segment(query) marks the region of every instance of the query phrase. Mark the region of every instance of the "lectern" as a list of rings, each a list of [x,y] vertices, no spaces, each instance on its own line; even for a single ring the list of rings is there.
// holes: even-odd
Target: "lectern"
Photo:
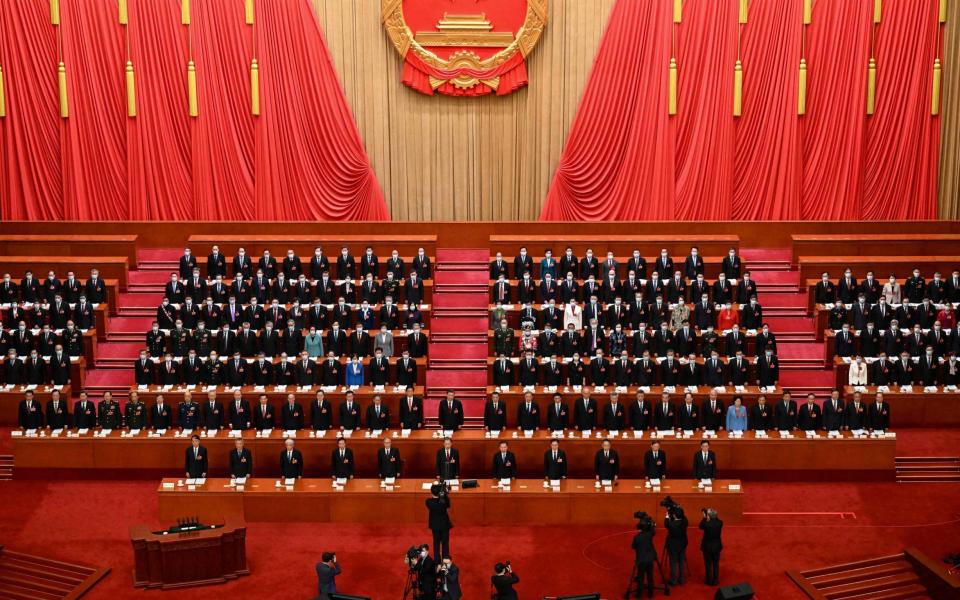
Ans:
[[[179,532],[153,531],[145,525],[131,526],[130,532],[134,556],[134,587],[173,589],[182,587],[220,583],[248,574],[245,550],[245,524],[242,520],[227,518],[223,523],[211,527]]]

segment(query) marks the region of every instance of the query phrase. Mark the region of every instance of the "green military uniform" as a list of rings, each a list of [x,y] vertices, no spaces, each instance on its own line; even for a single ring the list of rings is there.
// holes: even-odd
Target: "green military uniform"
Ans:
[[[100,400],[98,407],[98,416],[99,426],[103,429],[112,430],[121,428],[121,412],[119,404],[114,400]]]
[[[143,402],[139,400],[135,402],[128,402],[125,408],[124,415],[126,426],[130,429],[142,429],[146,427],[146,408]]]
[[[515,334],[513,328],[498,328],[494,330],[494,352],[497,357],[502,353],[508,356],[514,356],[515,340]]]
[[[502,320],[507,317],[507,311],[501,306],[499,306],[494,308],[491,312],[491,324],[494,329],[498,328]]]

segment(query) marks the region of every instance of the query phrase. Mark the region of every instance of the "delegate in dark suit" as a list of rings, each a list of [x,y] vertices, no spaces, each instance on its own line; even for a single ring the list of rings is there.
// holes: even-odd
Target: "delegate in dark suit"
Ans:
[[[651,449],[645,453],[644,460],[644,467],[645,477],[649,479],[661,479],[665,477],[667,469],[667,462],[666,453],[661,449]]]
[[[298,478],[302,477],[303,471],[303,464],[302,455],[300,451],[296,449],[286,449],[281,452],[280,459],[280,465],[281,475],[285,478]]]
[[[205,477],[208,469],[208,460],[207,449],[199,445],[186,448],[185,455],[185,471],[188,478],[200,478]]]
[[[706,451],[699,451],[694,455],[693,468],[694,478],[699,480],[706,479],[714,479],[716,476],[716,457],[713,451],[708,450]]]
[[[231,477],[242,478],[251,476],[253,464],[251,450],[244,448],[231,451],[229,460]]]

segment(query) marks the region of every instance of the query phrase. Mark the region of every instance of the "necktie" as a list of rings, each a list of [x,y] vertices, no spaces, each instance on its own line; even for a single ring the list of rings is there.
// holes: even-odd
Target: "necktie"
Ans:
[[[557,453],[555,450],[553,453],[553,460],[556,461],[557,459]]]

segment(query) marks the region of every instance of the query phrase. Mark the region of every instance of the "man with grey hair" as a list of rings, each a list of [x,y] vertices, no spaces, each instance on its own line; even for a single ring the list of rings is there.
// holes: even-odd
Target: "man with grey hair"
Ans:
[[[703,517],[698,527],[703,531],[703,537],[701,543],[701,551],[704,557],[705,573],[705,585],[714,586],[719,585],[719,566],[720,554],[722,549],[721,534],[723,523],[718,517],[715,509],[709,508],[702,511]]]

